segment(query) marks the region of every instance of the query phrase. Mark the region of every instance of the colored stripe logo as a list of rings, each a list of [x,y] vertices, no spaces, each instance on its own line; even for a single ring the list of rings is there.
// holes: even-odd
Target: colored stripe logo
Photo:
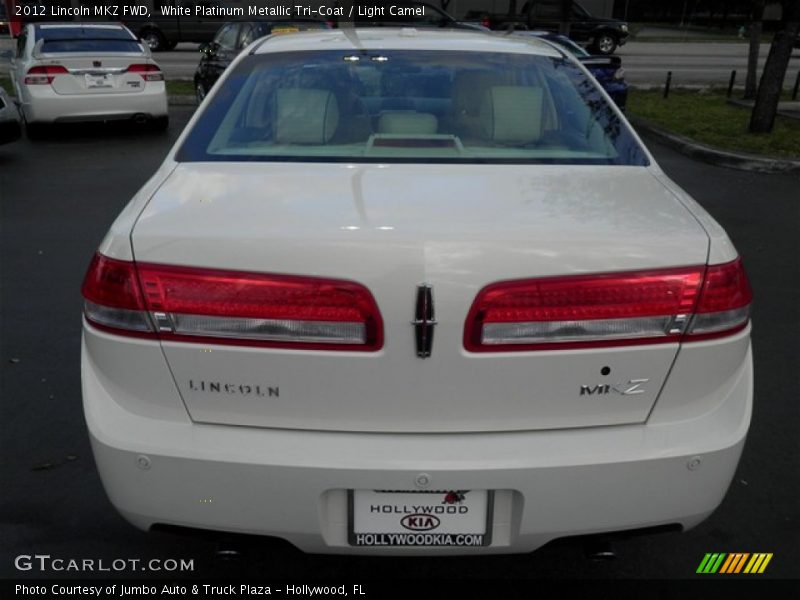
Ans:
[[[699,574],[759,574],[764,573],[767,566],[773,557],[773,553],[706,553],[696,571]]]

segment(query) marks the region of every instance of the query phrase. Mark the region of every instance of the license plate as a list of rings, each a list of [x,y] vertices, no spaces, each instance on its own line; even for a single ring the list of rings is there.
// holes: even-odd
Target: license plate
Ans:
[[[112,87],[113,83],[111,75],[107,74],[99,75],[85,74],[87,88],[101,88]]]
[[[403,491],[351,490],[350,495],[350,516],[349,543],[354,546],[485,546],[490,543],[491,527],[492,492],[484,490]]]

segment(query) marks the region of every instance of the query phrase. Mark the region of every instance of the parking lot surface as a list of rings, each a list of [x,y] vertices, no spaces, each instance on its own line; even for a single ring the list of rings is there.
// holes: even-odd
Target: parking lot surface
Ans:
[[[117,213],[154,171],[192,112],[187,107],[174,109],[168,134],[142,133],[128,127],[80,126],[59,130],[59,135],[34,143],[27,140],[0,147],[0,318],[2,479],[4,492],[0,497],[0,577],[33,578],[64,576],[60,573],[16,570],[13,559],[22,554],[46,554],[67,559],[194,559],[194,572],[168,574],[175,577],[251,576],[277,578],[312,576],[318,578],[447,577],[692,578],[706,552],[769,552],[775,555],[763,577],[797,577],[800,558],[800,454],[797,356],[800,349],[800,235],[800,178],[726,170],[695,162],[653,143],[649,144],[663,168],[718,219],[732,237],[748,268],[755,294],[754,339],[756,387],[753,423],[740,466],[724,503],[710,519],[691,532],[630,539],[617,544],[618,559],[599,563],[585,559],[580,542],[559,540],[530,555],[471,558],[380,558],[307,556],[279,541],[259,538],[225,542],[243,552],[239,561],[225,562],[215,559],[216,541],[162,532],[144,534],[124,522],[107,501],[93,463],[81,407],[79,360],[81,312],[80,283],[91,256]],[[163,577],[165,573],[127,571],[120,577]]]

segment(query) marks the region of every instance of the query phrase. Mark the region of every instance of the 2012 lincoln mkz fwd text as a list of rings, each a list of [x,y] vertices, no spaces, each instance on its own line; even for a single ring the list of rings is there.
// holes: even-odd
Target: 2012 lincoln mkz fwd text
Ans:
[[[85,301],[82,358],[84,409],[99,472],[113,505],[138,528],[167,525],[276,536],[312,553],[526,553],[557,537],[667,526],[690,528],[705,519],[722,501],[739,460],[751,416],[753,378],[748,314],[752,296],[741,260],[722,228],[661,170],[608,96],[577,61],[543,40],[465,31],[362,28],[267,37],[244,50],[201,105],[161,167],[119,215],[91,262],[82,288]]]

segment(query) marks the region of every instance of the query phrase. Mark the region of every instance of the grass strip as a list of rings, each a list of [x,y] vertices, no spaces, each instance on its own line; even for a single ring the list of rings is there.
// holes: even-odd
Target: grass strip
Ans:
[[[676,89],[672,90],[668,98],[664,99],[660,90],[634,90],[629,95],[627,110],[630,115],[641,117],[670,132],[718,149],[788,159],[800,159],[800,121],[778,116],[772,134],[752,134],[748,132],[750,109],[729,105],[723,91],[702,92]]]

